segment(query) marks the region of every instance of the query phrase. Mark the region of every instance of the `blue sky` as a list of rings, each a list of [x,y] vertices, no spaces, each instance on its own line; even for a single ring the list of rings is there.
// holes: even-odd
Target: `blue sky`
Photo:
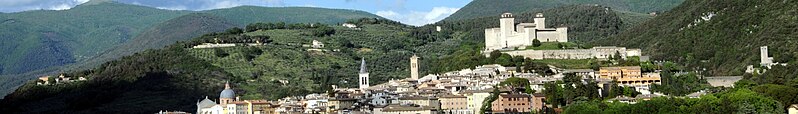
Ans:
[[[227,8],[244,5],[249,5],[275,7],[299,6],[310,7],[317,7],[343,9],[351,9],[367,11],[381,16],[407,24],[414,25],[422,25],[436,22],[450,15],[471,1],[472,0],[115,0],[124,3],[148,6],[162,9],[179,10],[207,10],[212,9]],[[0,12],[6,12],[6,13],[40,9],[51,10],[66,10],[82,3],[88,2],[90,0],[0,0]]]

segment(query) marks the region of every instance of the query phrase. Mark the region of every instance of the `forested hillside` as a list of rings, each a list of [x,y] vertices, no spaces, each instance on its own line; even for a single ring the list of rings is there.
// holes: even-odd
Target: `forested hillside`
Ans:
[[[0,94],[6,94],[27,80],[44,75],[51,75],[58,72],[91,68],[95,65],[143,50],[162,47],[173,43],[234,26],[242,27],[249,23],[262,22],[285,22],[290,23],[313,22],[319,22],[327,24],[336,24],[350,19],[365,18],[380,18],[377,16],[363,11],[300,7],[287,7],[273,8],[250,6],[245,6],[204,11],[181,11],[165,10],[110,1],[92,1],[67,10],[54,11],[50,10],[40,10],[0,14],[0,39],[0,52],[6,53],[0,56],[0,78]]]
[[[520,13],[530,11],[536,11],[570,5],[594,5],[592,4],[607,6],[619,11],[628,11],[638,13],[647,14],[651,12],[664,12],[681,4],[683,0],[617,0],[613,1],[601,0],[503,0],[499,1],[491,0],[474,0],[450,16],[444,19],[446,21],[451,21],[469,19],[495,15],[507,12],[514,13]]]
[[[792,1],[771,0],[759,1],[749,0],[735,1],[713,0],[689,0],[667,13],[661,14],[653,19],[645,22],[607,40],[601,40],[596,44],[617,45],[643,48],[645,55],[651,55],[654,59],[676,61],[684,63],[694,69],[700,69],[707,68],[708,72],[715,75],[741,75],[746,65],[759,65],[759,46],[768,46],[770,56],[774,57],[775,62],[787,63],[796,61],[798,49],[798,32],[798,19],[794,16],[798,14],[797,6],[798,2]]]

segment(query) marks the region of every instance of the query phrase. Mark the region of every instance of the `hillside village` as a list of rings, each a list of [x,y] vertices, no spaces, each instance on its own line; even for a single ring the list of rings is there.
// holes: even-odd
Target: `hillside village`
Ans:
[[[217,100],[206,96],[197,103],[197,114],[221,114],[225,113],[248,114],[282,114],[303,113],[326,114],[399,114],[407,113],[424,114],[468,114],[491,113],[544,113],[548,111],[562,112],[561,104],[552,104],[546,97],[553,97],[549,91],[552,86],[569,87],[582,86],[576,89],[586,89],[605,102],[614,102],[630,104],[653,99],[657,97],[684,98],[699,98],[710,93],[706,89],[683,95],[671,95],[652,91],[650,86],[662,84],[661,70],[644,70],[638,65],[601,67],[597,69],[566,69],[548,65],[542,70],[526,70],[522,67],[511,67],[494,64],[483,65],[456,71],[451,71],[440,74],[420,74],[418,65],[427,63],[419,63],[419,57],[415,55],[408,57],[410,72],[408,78],[391,80],[385,83],[371,84],[367,61],[361,60],[358,74],[358,87],[339,87],[332,84],[332,89],[324,93],[317,93],[300,96],[291,96],[272,101],[261,99],[242,100],[231,90],[236,86],[226,83]],[[536,23],[520,23],[513,29],[512,13],[505,13],[500,20],[503,24],[498,28],[486,29],[486,47],[483,52],[485,56],[490,56],[492,51],[532,59],[594,59],[612,61],[617,60],[638,59],[634,61],[649,62],[644,59],[640,49],[627,49],[623,47],[607,46],[595,47],[588,49],[550,49],[546,50],[526,49],[524,47],[537,47],[543,38],[535,38],[536,34],[552,34],[554,40],[543,40],[543,42],[567,42],[566,38],[558,37],[567,35],[567,28],[558,28],[555,33],[547,33],[547,28],[538,28],[544,19],[540,13],[535,18]],[[742,78],[738,77],[711,77],[706,79],[709,85],[716,87],[731,87]],[[768,60],[766,47],[762,47],[762,66],[776,65]],[[313,40],[307,47],[311,50],[323,47],[323,43]],[[695,72],[678,72],[677,75],[687,75]],[[355,25],[343,24],[347,28],[355,28]]]
[[[8,95],[0,99],[0,112],[21,113],[125,113],[198,114],[507,114],[692,113],[779,113],[798,114],[798,54],[794,42],[796,19],[786,15],[794,14],[795,1],[727,1],[677,0],[594,3],[598,1],[544,1],[508,0],[512,5],[484,5],[494,0],[475,0],[447,19],[421,26],[410,25],[357,10],[341,10],[366,16],[347,17],[348,13],[329,13],[335,19],[313,18],[293,15],[276,21],[248,20],[248,14],[219,16],[245,8],[247,12],[260,12],[257,7],[248,6],[212,11],[177,11],[173,13],[206,12],[210,14],[190,14],[158,24],[143,33],[144,37],[97,55],[104,55],[88,61],[100,61],[95,68],[64,70],[47,69],[26,75],[31,78]],[[125,4],[110,2],[103,5],[85,7],[121,7]],[[183,33],[187,27],[192,32],[169,37],[171,31]],[[15,80],[0,74],[0,81]],[[183,28],[169,28],[185,21]],[[625,6],[633,4],[657,4],[649,6]],[[762,17],[736,18],[756,14]],[[178,16],[172,13],[161,20]],[[197,35],[174,40],[187,34]],[[118,49],[137,47],[131,50]],[[15,85],[6,83],[0,86]]]

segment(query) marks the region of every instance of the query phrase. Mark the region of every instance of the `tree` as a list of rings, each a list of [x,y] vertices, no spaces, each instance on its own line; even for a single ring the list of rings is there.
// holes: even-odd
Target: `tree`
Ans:
[[[614,56],[614,59],[619,60],[623,60],[623,58],[620,52],[618,51],[617,50],[613,56]]]
[[[563,103],[562,100],[563,100],[562,93],[562,87],[560,87],[558,83],[554,82],[548,82],[544,84],[545,91],[544,89],[543,93],[545,94],[547,103],[552,105],[555,109],[556,108],[561,104]]]
[[[542,44],[538,39],[534,39],[533,42],[533,47],[538,47],[542,45]]]

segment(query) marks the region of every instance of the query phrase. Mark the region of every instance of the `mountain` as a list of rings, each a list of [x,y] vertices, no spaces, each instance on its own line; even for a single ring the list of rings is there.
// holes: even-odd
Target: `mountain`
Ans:
[[[12,13],[0,14],[1,28],[9,28],[0,30],[0,39],[5,41],[0,47],[0,52],[7,53],[1,57],[6,59],[0,60],[3,67],[0,74],[18,74],[54,66],[61,66],[73,63],[78,63],[88,60],[117,46],[133,40],[143,32],[165,21],[191,13],[206,13],[220,17],[238,26],[256,22],[275,22],[298,23],[316,22],[327,23],[338,23],[350,19],[378,16],[361,11],[336,9],[311,8],[303,7],[286,7],[276,8],[249,6],[243,6],[231,8],[202,11],[179,11],[165,10],[148,7],[132,5],[108,1],[93,1],[75,7],[71,9],[61,11],[41,10]]]
[[[490,0],[474,0],[448,17],[443,20],[446,21],[450,21],[468,19],[487,16],[491,16],[507,12],[514,13],[520,13],[530,11],[538,11],[563,6],[572,5],[593,4],[611,7],[614,10],[627,11],[646,14],[652,12],[662,12],[667,11],[680,4],[683,0],[621,0],[617,1],[611,0],[504,0],[500,1]]]
[[[262,28],[256,31],[241,33],[234,29],[202,35],[185,42],[174,43],[161,49],[155,49],[144,51],[108,62],[88,70],[65,72],[67,77],[86,77],[89,81],[43,86],[37,85],[31,80],[0,101],[0,110],[7,112],[34,113],[110,113],[118,112],[135,113],[149,113],[161,110],[173,110],[192,111],[196,109],[194,102],[206,96],[216,99],[224,81],[230,81],[239,95],[245,99],[260,99],[267,98],[273,100],[284,97],[323,92],[330,89],[330,85],[338,85],[342,87],[354,87],[357,79],[351,76],[358,71],[357,61],[364,57],[369,63],[369,71],[373,75],[372,80],[376,82],[384,82],[391,79],[403,78],[407,76],[407,57],[412,55],[413,38],[406,36],[411,27],[387,20],[375,18],[366,18],[355,21],[362,29],[353,29],[337,26],[329,26],[322,24],[291,24],[276,28]],[[244,46],[208,49],[193,49],[189,47],[202,43],[218,40],[226,42],[252,42],[256,40],[267,43],[262,46]],[[324,52],[311,51],[294,43],[307,44],[314,40],[318,40],[326,43]],[[380,48],[387,45],[395,45],[408,48]],[[332,30],[332,33],[314,34],[321,30]],[[342,51],[329,51],[334,49],[339,49]],[[194,14],[199,17],[205,14]]]
[[[263,22],[313,23],[319,22],[329,24],[340,23],[348,19],[367,18],[381,18],[376,15],[361,11],[334,9],[299,7],[287,7],[273,8],[267,7],[245,6],[204,11],[173,11],[120,3],[107,0],[93,0],[70,9],[57,11],[47,10],[40,10],[0,14],[0,39],[0,52],[6,54],[0,55],[0,77],[3,77],[0,84],[0,94],[6,94],[27,80],[44,75],[50,75],[72,70],[78,70],[95,67],[95,65],[143,50],[163,47],[178,41],[183,41],[210,32],[215,32],[235,26],[242,27],[248,23]]]
[[[645,55],[651,55],[653,59],[660,60],[678,61],[696,69],[706,68],[708,73],[716,75],[741,75],[747,65],[758,65],[759,59],[760,46],[768,46],[770,55],[777,62],[785,63],[790,62],[795,62],[798,54],[798,32],[798,20],[795,16],[798,2],[794,1],[770,0],[759,1],[753,0],[727,1],[721,0],[688,0],[683,4],[666,13],[660,15],[607,40],[598,41],[598,44],[619,44],[623,46],[643,48]]]

